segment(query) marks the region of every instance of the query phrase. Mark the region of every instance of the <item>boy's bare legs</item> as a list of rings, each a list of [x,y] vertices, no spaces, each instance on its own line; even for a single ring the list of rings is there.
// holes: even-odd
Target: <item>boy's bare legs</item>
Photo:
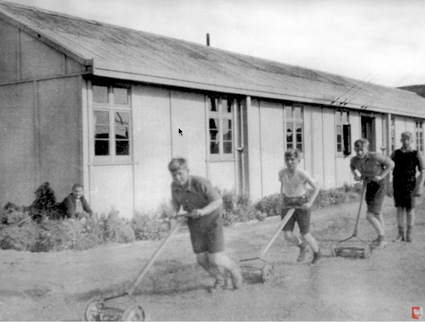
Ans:
[[[409,242],[413,242],[413,238],[412,237],[413,233],[412,230],[414,225],[415,217],[415,209],[411,209],[408,211],[406,211],[406,222],[407,226],[406,237],[406,241]]]
[[[376,243],[378,247],[383,246],[385,245],[384,238],[384,233],[383,219],[382,214],[376,214],[371,212],[367,212],[366,216],[368,221],[370,222],[377,233],[378,235],[378,239],[377,237]]]
[[[300,252],[297,258],[297,262],[299,262],[303,261],[308,250],[307,245],[307,244],[304,239],[302,239],[294,235],[292,231],[284,231],[284,236],[287,241],[299,247],[300,248]]]
[[[211,254],[207,252],[196,254],[199,265],[215,279],[215,284],[211,290],[215,291],[221,288],[225,287],[227,274],[225,273],[229,272],[231,276],[233,285],[235,289],[240,287],[243,281],[242,276],[236,263],[229,258],[224,252],[220,252]]]
[[[404,208],[400,207],[397,207],[397,211],[396,215],[398,228],[399,233],[397,238],[393,241],[395,242],[400,241],[405,241],[404,219]]]
[[[310,233],[306,233],[308,234],[303,235],[303,239],[309,244],[313,251],[313,252],[317,253],[319,250],[319,248],[316,240]]]
[[[236,289],[240,288],[242,286],[243,280],[240,270],[236,263],[232,260],[223,252],[219,252],[215,253],[208,253],[208,259],[211,265],[215,267],[220,273],[223,278],[226,279],[227,272],[229,272],[232,280],[233,288]]]

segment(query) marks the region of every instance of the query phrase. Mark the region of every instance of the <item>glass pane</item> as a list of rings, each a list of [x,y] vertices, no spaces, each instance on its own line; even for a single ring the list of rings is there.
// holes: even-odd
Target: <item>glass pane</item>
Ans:
[[[227,105],[225,111],[225,112],[231,114],[233,111],[233,100],[229,99],[228,101],[227,99]]]
[[[94,112],[95,124],[98,125],[108,125],[109,127],[109,112],[105,111],[96,111]]]
[[[129,155],[129,140],[116,140],[116,155]]]
[[[217,112],[217,102],[216,98],[214,98],[210,97],[209,102],[209,111],[212,112]]]
[[[210,144],[210,154],[219,154],[219,142],[217,141],[211,141]]]
[[[302,139],[303,134],[302,133],[302,124],[298,124],[300,123],[296,124],[296,142],[298,143],[302,143],[303,140]]]
[[[222,135],[223,140],[231,141],[232,139],[232,120],[223,120],[223,137]]]
[[[104,139],[108,139],[109,137],[109,126],[99,125],[95,127],[95,138],[97,139],[101,138]]]
[[[285,109],[286,113],[286,117],[291,118],[293,117],[293,110],[291,106],[286,106]]]
[[[226,141],[224,142],[223,143],[223,148],[224,154],[232,154],[232,142],[230,141]]]
[[[109,155],[109,141],[107,140],[95,140],[95,154],[96,156]]]
[[[295,107],[294,110],[295,118],[297,119],[301,119],[302,117],[302,108],[300,107]]]
[[[108,103],[108,88],[105,86],[101,86],[93,85],[93,100],[94,102],[103,103]]]
[[[342,145],[343,144],[339,143],[337,145],[337,152],[342,152]]]
[[[129,137],[129,120],[130,118],[129,113],[123,112],[115,112],[114,120],[115,122],[115,134],[116,138],[123,138],[128,139]]]
[[[287,123],[286,140],[287,144],[287,148],[293,148],[294,137],[293,132],[293,123]]]
[[[302,143],[297,143],[296,148],[299,152],[303,152],[303,150]]]
[[[114,88],[113,91],[114,103],[117,104],[128,104],[128,89],[124,88]]]

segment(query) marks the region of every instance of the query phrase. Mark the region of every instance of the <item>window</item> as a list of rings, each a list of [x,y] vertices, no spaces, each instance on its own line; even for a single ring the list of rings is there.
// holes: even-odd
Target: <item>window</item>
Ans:
[[[342,155],[346,156],[351,154],[351,128],[349,120],[349,112],[341,110],[336,110],[335,114],[336,116],[336,147],[337,155]]]
[[[391,152],[395,151],[395,134],[396,136],[395,129],[395,118],[392,114],[391,119],[391,123],[390,127],[391,135]]]
[[[303,108],[300,106],[285,106],[286,116],[286,149],[296,149],[302,153],[303,153],[303,138],[304,134],[303,129]]]
[[[235,100],[230,98],[220,97],[208,97],[208,102],[209,144],[209,152],[210,156],[220,158],[226,158],[233,157],[234,137],[234,116]]]
[[[415,130],[416,136],[416,146],[418,151],[420,152],[424,152],[424,148],[423,143],[424,145],[423,138],[423,122],[421,121],[416,121],[416,126]]]
[[[94,154],[96,158],[111,161],[129,159],[131,154],[130,124],[131,120],[131,112],[129,100],[129,88],[107,86],[93,85],[93,103],[94,111],[93,115],[94,123]]]

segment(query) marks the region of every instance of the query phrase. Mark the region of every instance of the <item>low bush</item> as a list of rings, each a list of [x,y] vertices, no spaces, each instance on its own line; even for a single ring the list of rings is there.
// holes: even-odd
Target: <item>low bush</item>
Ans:
[[[24,212],[22,208],[14,207],[5,207],[0,214],[0,249],[12,249],[20,251],[43,252],[70,250],[82,250],[106,243],[128,243],[137,240],[155,240],[162,239],[169,231],[171,227],[171,216],[173,212],[168,205],[162,204],[155,212],[145,213],[136,213],[130,221],[119,217],[118,212],[112,211],[106,215],[99,215],[88,216],[78,219],[71,219],[53,220],[49,218],[58,218],[54,215],[35,218],[29,213]],[[222,191],[223,203],[223,217],[224,225],[228,226],[238,222],[244,222],[252,220],[263,220],[268,216],[275,216],[280,214],[281,208],[280,194],[274,194],[267,196],[255,202],[246,194],[241,195],[231,191]],[[361,185],[351,186],[347,185],[343,187],[320,192],[314,204],[313,208],[320,208],[356,200],[359,196]]]

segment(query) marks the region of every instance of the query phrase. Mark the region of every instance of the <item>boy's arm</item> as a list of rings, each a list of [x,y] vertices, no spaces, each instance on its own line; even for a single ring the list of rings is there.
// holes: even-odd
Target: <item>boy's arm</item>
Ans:
[[[390,158],[386,157],[385,156],[382,162],[382,163],[384,167],[383,173],[382,171],[380,175],[374,177],[375,181],[379,181],[385,178],[392,170],[395,166],[395,163]]]
[[[416,185],[415,190],[415,196],[421,196],[423,192],[423,188],[425,181],[425,168],[423,159],[420,153],[418,151],[417,155],[418,161],[418,169],[420,172]]]
[[[308,202],[304,205],[306,208],[310,208],[313,204],[315,200],[319,193],[320,189],[319,185],[318,185],[312,177],[308,175],[308,176],[305,177],[306,181],[313,189],[312,195],[310,197]]]
[[[362,178],[361,175],[360,171],[356,169],[355,164],[355,159],[353,158],[351,158],[350,163],[350,169],[353,175],[355,181],[361,181]]]
[[[220,197],[221,198],[212,201],[207,205],[203,208],[199,209],[194,209],[191,214],[191,218],[195,218],[208,215],[221,207],[223,203],[223,199]]]

